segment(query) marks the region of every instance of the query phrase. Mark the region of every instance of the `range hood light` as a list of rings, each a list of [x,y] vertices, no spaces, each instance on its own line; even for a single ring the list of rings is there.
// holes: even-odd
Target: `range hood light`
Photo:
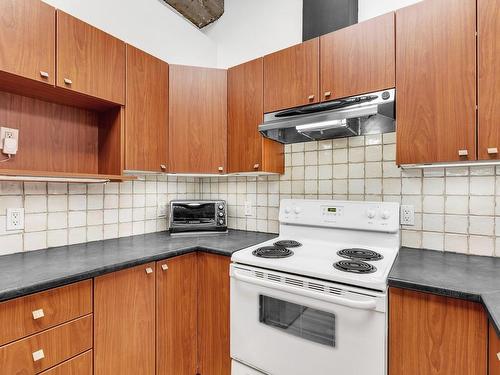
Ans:
[[[346,119],[343,119],[339,120],[332,120],[319,122],[296,126],[296,130],[300,133],[302,133],[312,131],[320,131],[333,128],[346,127],[347,125],[347,121]]]

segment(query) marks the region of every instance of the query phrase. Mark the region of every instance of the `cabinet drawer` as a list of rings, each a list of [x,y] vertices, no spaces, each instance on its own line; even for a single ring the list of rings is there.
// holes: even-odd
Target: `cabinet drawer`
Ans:
[[[92,348],[92,314],[73,321],[51,329],[46,331],[6,345],[0,348],[0,363],[2,367],[2,373],[7,374],[35,374],[54,366],[64,361]]]
[[[92,312],[92,280],[88,280],[58,288],[53,289],[0,303],[0,345],[14,341],[29,335],[88,314]]]
[[[40,375],[92,375],[92,349],[86,352],[56,366],[44,372],[40,373]]]

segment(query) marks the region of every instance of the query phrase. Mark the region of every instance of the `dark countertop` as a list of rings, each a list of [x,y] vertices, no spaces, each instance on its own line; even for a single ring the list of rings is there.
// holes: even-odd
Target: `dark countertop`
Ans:
[[[500,258],[467,255],[455,253],[408,248],[404,247],[400,249],[399,255],[389,275],[388,282],[390,286],[437,294],[444,296],[458,298],[482,303],[489,315],[490,320],[500,336]]]
[[[268,240],[277,237],[275,234],[230,230],[229,233],[205,236],[181,236],[173,237],[167,232],[162,232],[80,244],[15,254],[0,256],[0,301],[6,300],[79,281],[122,269],[195,251],[203,251],[228,256],[236,251]]]

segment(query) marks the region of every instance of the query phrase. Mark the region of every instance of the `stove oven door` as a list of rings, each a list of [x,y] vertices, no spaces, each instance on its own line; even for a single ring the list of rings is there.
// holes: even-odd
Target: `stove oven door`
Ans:
[[[335,374],[350,375],[368,374],[373,375],[386,375],[386,294],[368,291],[362,293],[335,284],[242,265],[231,264],[231,358],[267,374],[276,375],[331,375]]]

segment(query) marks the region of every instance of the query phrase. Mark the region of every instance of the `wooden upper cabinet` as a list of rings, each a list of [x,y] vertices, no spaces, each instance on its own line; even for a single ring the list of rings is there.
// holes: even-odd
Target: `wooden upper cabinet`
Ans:
[[[57,9],[57,86],[61,87],[119,104],[125,104],[125,70],[126,60],[125,43],[114,37],[88,24]]]
[[[199,374],[206,375],[230,375],[231,371],[230,345],[230,286],[229,269],[230,261],[229,257],[206,253],[198,253],[198,278],[199,282],[198,293],[198,346]]]
[[[372,92],[395,87],[395,14],[392,12],[339,30],[320,37],[320,56],[321,100],[327,100]]]
[[[264,57],[264,111],[266,113],[288,108],[319,102],[319,38],[315,38],[297,45],[275,52]]]
[[[119,374],[124,375],[134,375],[138,374],[155,375],[155,263],[150,263],[97,277],[94,280],[94,375],[100,375]]]
[[[0,71],[1,71],[52,84],[55,82],[55,9],[40,0],[1,0],[0,5]]]
[[[191,253],[156,263],[157,271],[156,299],[157,307],[156,347],[157,375],[193,375],[197,373],[197,293],[198,289],[197,268],[197,253]]]
[[[478,157],[480,160],[489,159],[498,159],[500,150],[500,62],[500,0],[477,0],[478,24],[478,117]]]
[[[397,124],[397,164],[404,164],[475,160],[476,150],[476,17],[476,0],[448,1],[425,0],[410,6],[396,11],[396,80],[397,98],[396,102]]]
[[[480,304],[451,298],[442,297],[430,294],[398,289],[390,289],[389,318],[389,375],[425,375],[429,374],[438,375],[485,375],[487,371],[488,331],[487,317]]]
[[[261,58],[228,69],[228,169],[229,173],[263,171],[267,172],[284,173],[284,160],[283,145],[265,138],[258,132],[258,126],[263,122],[263,59]]]
[[[168,64],[132,46],[127,45],[127,60],[126,101],[125,112],[126,116],[125,129],[125,169],[132,170],[166,172],[168,153]]]
[[[170,65],[169,88],[169,172],[182,173],[226,173],[227,125],[227,70],[174,65]]]
[[[489,375],[500,375],[500,337],[490,322],[489,333]]]

